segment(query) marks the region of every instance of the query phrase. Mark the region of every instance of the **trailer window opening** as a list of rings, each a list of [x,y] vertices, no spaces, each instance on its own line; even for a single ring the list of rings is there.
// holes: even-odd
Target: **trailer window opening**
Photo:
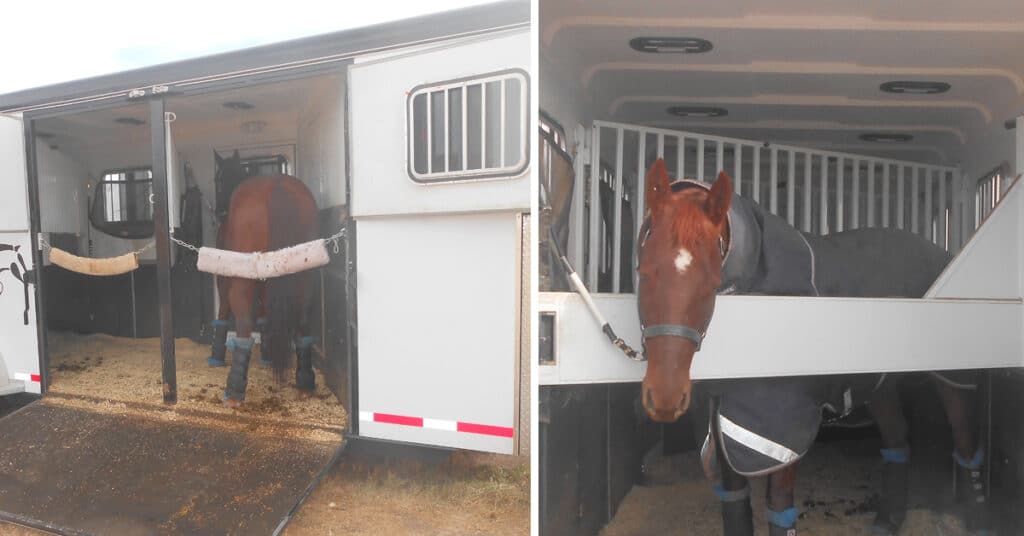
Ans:
[[[1004,184],[1002,167],[1000,166],[981,177],[978,181],[975,191],[975,230],[979,227],[991,213],[999,202],[1005,192]]]
[[[525,170],[528,158],[528,81],[525,71],[513,70],[471,78],[422,86],[410,92],[407,105],[409,175],[414,181],[427,183],[517,176]]]
[[[285,175],[289,174],[289,168],[287,159],[284,155],[278,154],[261,156],[244,157],[238,162],[246,171],[248,176],[262,176]]]
[[[107,172],[100,183],[99,193],[104,199],[104,221],[109,223],[124,222],[151,222],[153,218],[152,205],[148,202],[152,191],[152,170],[147,168],[114,170]]]

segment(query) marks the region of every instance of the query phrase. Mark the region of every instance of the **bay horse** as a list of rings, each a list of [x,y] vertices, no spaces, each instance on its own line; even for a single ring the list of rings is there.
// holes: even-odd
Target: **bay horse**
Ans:
[[[220,303],[217,318],[213,323],[214,331],[212,354],[208,359],[211,366],[225,366],[228,315],[234,316],[236,335],[224,398],[225,405],[236,408],[244,401],[253,342],[252,333],[254,325],[260,327],[262,359],[272,368],[275,381],[283,381],[290,359],[290,350],[293,339],[296,352],[296,387],[302,397],[309,397],[316,389],[311,355],[313,338],[309,334],[312,272],[305,271],[264,281],[218,276],[217,284]],[[249,176],[236,150],[231,157],[223,158],[214,151],[218,171],[215,176],[218,218],[222,220],[218,230],[217,247],[238,252],[262,252],[275,250],[314,240],[318,236],[317,207],[314,197],[306,185],[294,176],[285,175]],[[254,323],[257,292],[260,296],[261,317]]]
[[[881,297],[890,296],[921,297],[951,257],[946,251],[911,233],[884,229],[862,229],[823,236],[805,235],[745,197],[734,195],[729,176],[723,170],[711,187],[690,179],[671,183],[663,160],[657,159],[648,171],[645,190],[647,214],[638,239],[638,307],[648,365],[641,389],[641,403],[652,421],[673,422],[690,408],[692,390],[690,367],[711,321],[718,293]],[[766,475],[769,535],[796,535],[794,492],[797,463],[815,439],[823,407],[851,406],[851,400],[866,402],[882,436],[883,479],[879,509],[871,527],[874,534],[896,534],[906,516],[909,454],[907,423],[901,407],[895,374],[800,378],[739,379],[701,382],[701,389],[711,396],[711,419],[702,454],[706,474],[721,473],[715,490],[721,502],[724,535],[753,535],[748,477]],[[952,430],[959,491],[967,496],[966,525],[981,534],[992,528],[981,479],[983,455],[969,409],[970,372],[931,373]]]

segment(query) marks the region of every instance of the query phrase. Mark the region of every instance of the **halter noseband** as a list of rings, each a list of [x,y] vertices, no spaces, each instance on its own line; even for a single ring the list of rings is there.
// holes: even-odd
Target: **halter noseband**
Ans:
[[[701,345],[707,331],[699,331],[688,326],[675,324],[657,324],[650,326],[644,327],[642,331],[642,338],[645,344],[647,339],[651,337],[662,336],[672,336],[679,337],[690,340],[695,344],[695,351],[700,351]]]

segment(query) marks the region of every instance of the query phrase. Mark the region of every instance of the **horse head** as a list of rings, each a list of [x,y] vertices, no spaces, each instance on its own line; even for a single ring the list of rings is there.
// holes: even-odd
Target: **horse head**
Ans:
[[[236,187],[248,177],[248,172],[241,163],[239,152],[235,150],[232,156],[223,158],[214,150],[217,171],[214,179],[216,202],[216,214],[219,221],[223,222],[226,218],[231,196]]]
[[[642,403],[649,416],[656,421],[669,423],[684,414],[689,407],[691,390],[690,367],[713,313],[717,291],[722,279],[722,264],[728,241],[728,212],[733,192],[729,177],[723,171],[709,190],[695,185],[673,192],[663,159],[659,159],[650,168],[646,181],[646,220],[640,235],[638,304],[640,320],[644,330],[644,350],[649,363],[642,385]]]

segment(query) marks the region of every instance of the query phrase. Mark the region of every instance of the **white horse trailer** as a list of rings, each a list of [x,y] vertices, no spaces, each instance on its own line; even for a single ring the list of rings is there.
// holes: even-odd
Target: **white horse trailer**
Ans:
[[[528,353],[529,269],[530,9],[526,2],[503,2],[14,93],[0,96],[0,174],[4,183],[0,228],[0,394],[23,392],[43,396],[13,418],[45,402],[112,399],[136,408],[172,402],[183,416],[222,411],[207,391],[223,388],[225,369],[207,369],[203,342],[219,301],[211,279],[181,265],[189,250],[170,241],[215,246],[219,186],[213,181],[222,157],[234,152],[252,174],[291,174],[303,181],[317,199],[322,238],[344,229],[344,240],[326,243],[332,262],[317,271],[310,331],[320,390],[305,408],[289,406],[275,418],[298,434],[335,433],[333,447],[296,465],[317,465],[299,490],[283,486],[294,502],[259,513],[277,525],[345,437],[524,455],[529,445]],[[130,273],[105,278],[75,274],[50,262],[57,248],[81,257],[110,258],[133,252],[139,267]],[[110,526],[88,525],[70,514],[51,519],[26,502],[0,502],[0,518],[104,531]],[[248,394],[257,408],[276,387],[252,384],[269,373],[253,364]],[[78,391],[67,391],[75,376],[116,363],[110,373]],[[127,362],[146,367],[136,386],[142,398],[125,402],[114,394],[136,382]],[[99,442],[89,462],[111,467],[118,446]],[[34,414],[34,428],[55,430],[37,448],[56,448],[69,439]],[[9,418],[0,421],[4,441],[20,441]],[[266,458],[260,467],[289,467],[293,462]],[[85,366],[75,348],[97,348]],[[309,415],[324,404],[333,408],[323,420]],[[124,347],[124,359],[111,356],[114,345]],[[58,486],[65,474],[44,477]],[[217,381],[197,379],[215,372]]]
[[[935,11],[924,1],[853,6],[838,2],[704,3],[683,7],[670,1],[636,5],[553,0],[540,2],[540,75],[541,130],[552,133],[542,154],[571,160],[575,176],[567,245],[568,256],[616,333],[635,348],[641,348],[636,299],[636,232],[643,220],[645,171],[656,158],[664,158],[671,176],[711,182],[722,169],[730,174],[735,189],[804,232],[819,234],[866,227],[905,228],[957,255],[923,300],[720,296],[707,337],[691,368],[693,379],[781,376],[974,368],[1018,371],[1024,364],[1024,244],[1024,191],[1010,185],[1024,167],[1023,97],[1024,63],[1005,50],[1024,43],[1023,12],[1011,1]],[[633,433],[631,386],[643,378],[646,364],[629,360],[609,342],[577,293],[542,288],[538,300],[542,532],[578,531],[590,534],[609,520],[632,483],[638,446],[618,437]],[[560,465],[582,459],[589,468],[573,473]]]

